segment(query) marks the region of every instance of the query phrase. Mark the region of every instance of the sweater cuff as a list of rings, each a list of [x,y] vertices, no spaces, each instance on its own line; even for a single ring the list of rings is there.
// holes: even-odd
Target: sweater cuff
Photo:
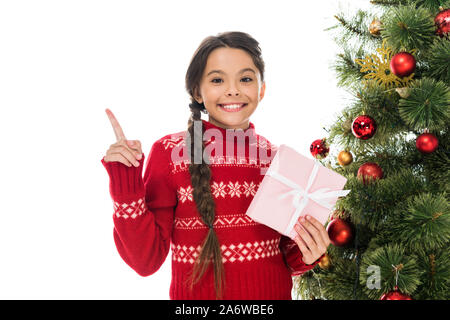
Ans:
[[[139,161],[139,166],[137,167],[133,166],[129,167],[117,161],[109,162],[105,162],[103,156],[101,162],[107,171],[110,178],[110,194],[113,200],[119,202],[127,202],[135,200],[138,198],[144,197],[145,193],[145,189],[142,174],[145,156],[143,153],[142,157]]]
[[[316,260],[316,261],[311,264],[304,264],[304,268],[301,269],[303,270],[300,270],[292,272],[292,276],[297,276],[302,275],[302,274],[315,268],[316,266],[320,261],[325,254],[323,254],[323,255]]]
[[[304,264],[308,267],[312,267],[312,268],[316,266],[324,256],[326,254],[324,253],[323,255],[319,257],[316,261],[311,264]]]

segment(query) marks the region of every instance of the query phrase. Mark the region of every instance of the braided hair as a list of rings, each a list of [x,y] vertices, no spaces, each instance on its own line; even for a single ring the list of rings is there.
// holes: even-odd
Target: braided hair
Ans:
[[[206,271],[212,261],[214,273],[214,284],[216,295],[216,299],[222,299],[225,285],[225,277],[220,246],[213,224],[215,219],[215,203],[211,191],[210,183],[211,177],[211,171],[209,165],[203,161],[203,151],[205,147],[203,139],[204,129],[202,125],[202,130],[194,130],[194,122],[199,121],[201,124],[201,113],[207,113],[204,104],[196,101],[195,96],[198,92],[201,80],[207,61],[209,54],[215,49],[224,47],[229,48],[238,48],[244,50],[251,56],[254,63],[260,73],[262,83],[264,80],[264,62],[262,58],[259,43],[248,34],[243,32],[225,32],[214,36],[210,36],[204,39],[194,54],[187,70],[185,81],[186,89],[191,98],[191,102],[189,106],[191,113],[188,123],[187,133],[190,138],[190,144],[189,148],[190,156],[189,172],[191,177],[191,183],[193,190],[193,198],[201,218],[205,225],[208,226],[208,232],[201,248],[199,256],[195,259],[193,271],[188,279],[190,282],[190,289],[193,290],[193,285],[199,281]],[[194,160],[194,154],[202,155],[201,163],[196,163]],[[193,149],[198,147],[198,151]]]

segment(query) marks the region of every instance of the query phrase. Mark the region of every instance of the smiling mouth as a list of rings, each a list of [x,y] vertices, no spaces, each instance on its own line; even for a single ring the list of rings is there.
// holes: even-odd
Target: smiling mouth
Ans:
[[[219,108],[227,112],[237,112],[241,110],[247,106],[248,105],[246,102],[245,104],[239,105],[226,105],[218,104]]]

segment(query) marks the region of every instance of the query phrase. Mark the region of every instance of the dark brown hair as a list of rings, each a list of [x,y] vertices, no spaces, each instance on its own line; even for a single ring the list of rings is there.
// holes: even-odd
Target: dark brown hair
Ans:
[[[190,289],[192,290],[194,284],[198,282],[204,274],[212,260],[214,271],[214,282],[216,294],[216,299],[222,299],[225,283],[224,271],[220,246],[216,233],[213,228],[213,224],[215,219],[215,203],[211,191],[210,185],[211,171],[209,165],[203,161],[203,151],[205,146],[203,140],[204,129],[202,125],[201,137],[197,131],[194,135],[194,121],[201,121],[201,112],[207,113],[204,103],[198,103],[195,99],[195,94],[199,92],[200,83],[206,66],[208,57],[212,51],[218,48],[236,48],[244,50],[250,55],[261,76],[261,84],[264,80],[264,64],[259,43],[248,34],[243,32],[226,32],[213,36],[209,36],[203,40],[193,55],[186,73],[185,82],[186,89],[192,99],[189,105],[191,111],[191,115],[188,121],[188,127],[187,134],[191,137],[189,149],[190,151],[190,160],[189,170],[191,177],[191,182],[193,189],[193,197],[198,211],[203,221],[210,228],[202,245],[200,253],[194,264],[193,272],[190,278]],[[202,157],[201,164],[194,163],[194,156],[197,151]],[[194,150],[194,145],[201,146],[201,150]],[[195,144],[194,143],[197,139],[201,140]]]

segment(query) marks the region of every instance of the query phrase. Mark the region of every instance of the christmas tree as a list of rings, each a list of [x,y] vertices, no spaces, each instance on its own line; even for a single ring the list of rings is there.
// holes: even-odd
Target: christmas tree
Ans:
[[[341,50],[332,66],[337,75],[338,86],[348,91],[352,97],[350,105],[344,107],[333,124],[325,129],[329,136],[322,140],[323,148],[311,148],[312,153],[324,165],[348,178],[345,188],[352,191],[345,197],[338,200],[326,228],[332,242],[318,266],[294,280],[294,291],[300,299],[371,299],[376,300],[423,299],[448,299],[450,295],[450,270],[449,251],[450,229],[449,195],[450,167],[449,157],[450,51],[450,1],[430,0],[375,0],[370,2],[373,10],[359,10],[354,14],[338,13],[334,24],[326,32],[336,32],[334,39]]]

